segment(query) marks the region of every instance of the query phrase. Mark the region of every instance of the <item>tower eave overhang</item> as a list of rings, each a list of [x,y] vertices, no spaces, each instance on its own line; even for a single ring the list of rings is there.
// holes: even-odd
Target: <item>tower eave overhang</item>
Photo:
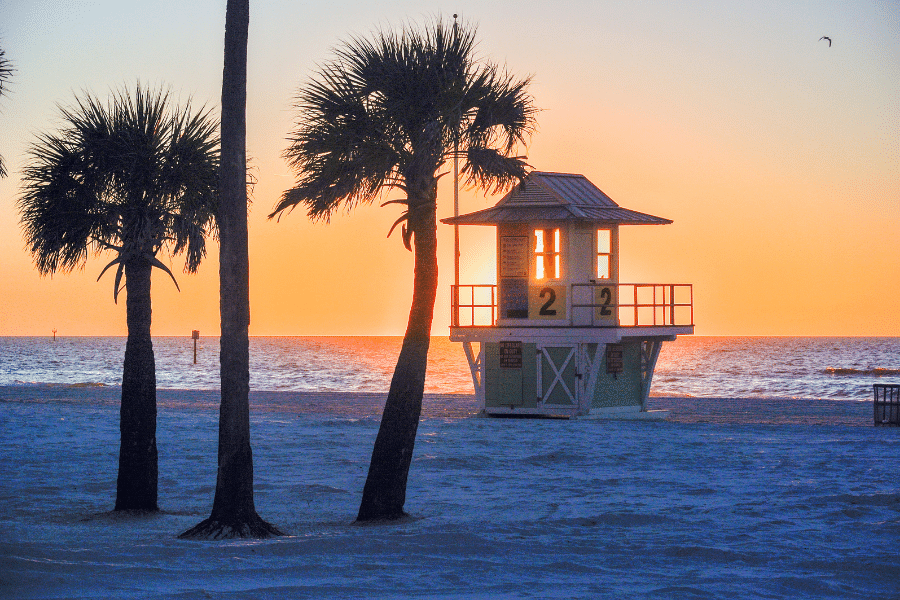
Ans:
[[[441,222],[446,224],[495,226],[504,223],[520,223],[550,221],[574,221],[604,223],[613,223],[623,225],[657,225],[672,224],[672,220],[643,213],[620,207],[601,208],[577,206],[556,205],[519,207],[498,206],[463,215],[441,219]]]

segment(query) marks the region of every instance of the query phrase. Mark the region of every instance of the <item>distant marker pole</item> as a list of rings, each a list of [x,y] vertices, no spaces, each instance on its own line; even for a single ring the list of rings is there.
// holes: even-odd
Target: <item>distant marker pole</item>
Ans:
[[[57,329],[53,329],[52,331],[53,335],[53,339],[52,341],[56,342],[56,337]]]
[[[192,330],[193,348],[193,363],[197,365],[197,342],[199,338],[199,334],[200,334],[199,330]]]

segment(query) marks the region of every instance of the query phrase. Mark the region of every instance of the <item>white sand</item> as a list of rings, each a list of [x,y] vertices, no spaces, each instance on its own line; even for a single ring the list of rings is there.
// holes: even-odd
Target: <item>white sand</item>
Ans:
[[[870,427],[865,403],[811,403],[802,410],[759,401],[653,399],[654,403],[682,412],[681,423],[484,419],[463,417],[473,408],[469,397],[428,396],[411,473],[407,508],[415,519],[395,525],[352,526],[377,426],[380,396],[344,394],[256,394],[252,418],[257,507],[261,515],[291,535],[276,540],[203,543],[176,540],[175,535],[208,515],[215,481],[217,397],[210,392],[160,392],[159,433],[161,514],[140,519],[112,516],[119,431],[116,388],[0,388],[0,598],[882,598],[900,598],[900,429]],[[770,413],[775,406],[790,424],[760,424],[752,416]]]

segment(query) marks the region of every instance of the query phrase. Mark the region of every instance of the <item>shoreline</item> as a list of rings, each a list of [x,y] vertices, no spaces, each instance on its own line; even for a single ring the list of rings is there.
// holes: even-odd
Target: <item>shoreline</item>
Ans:
[[[648,401],[648,410],[670,410],[669,423],[753,424],[780,425],[834,425],[860,427],[873,427],[872,400],[845,400],[814,398],[651,396]],[[281,413],[301,415],[314,414],[351,418],[380,419],[387,392],[367,392],[250,390],[250,414]],[[64,384],[27,384],[12,386],[0,386],[0,402],[119,407],[121,386]],[[474,394],[452,393],[425,393],[423,397],[422,419],[455,419],[477,417],[478,413]],[[216,411],[219,407],[219,390],[158,389],[157,406],[161,409]]]

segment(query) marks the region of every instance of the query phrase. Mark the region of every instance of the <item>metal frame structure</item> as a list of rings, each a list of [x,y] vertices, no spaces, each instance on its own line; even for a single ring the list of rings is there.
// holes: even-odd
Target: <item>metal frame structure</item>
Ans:
[[[900,384],[873,384],[874,392],[874,400],[873,404],[874,414],[874,424],[877,426],[900,426]]]
[[[537,344],[536,362],[537,384],[539,392],[538,404],[535,408],[519,407],[491,407],[491,414],[576,416],[591,414],[591,399],[595,396],[601,369],[605,361],[605,354],[602,349],[606,343],[617,343],[632,336],[607,337],[607,341],[600,341],[595,337],[588,337],[578,340],[571,336],[562,336],[548,344],[546,335],[534,331],[532,339],[520,335],[504,336]],[[641,412],[647,412],[647,401],[651,388],[653,375],[663,342],[676,340],[676,334],[648,336],[644,333],[634,336],[641,340]],[[451,337],[451,341],[461,341],[468,363],[478,406],[485,407],[486,395],[485,385],[486,369],[485,347],[489,340],[474,340],[470,337]],[[558,384],[563,386],[567,396],[572,400],[572,404],[568,406],[544,402]],[[571,389],[562,378],[562,374],[572,360],[576,361],[576,389]],[[546,348],[572,347],[571,351],[567,352],[562,364],[556,363]],[[544,362],[550,367],[552,381],[545,383],[543,376]],[[588,350],[594,346],[593,354]]]

